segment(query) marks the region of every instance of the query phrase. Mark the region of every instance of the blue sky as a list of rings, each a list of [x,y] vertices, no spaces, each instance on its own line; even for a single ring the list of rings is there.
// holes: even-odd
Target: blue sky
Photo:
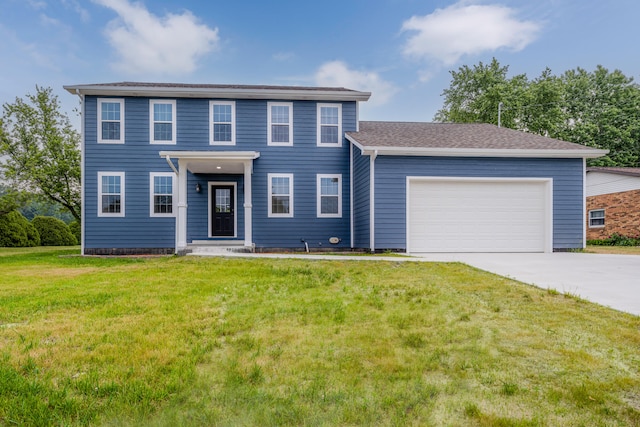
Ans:
[[[430,121],[442,104],[441,92],[451,83],[449,71],[497,58],[501,64],[510,66],[510,74],[524,73],[534,79],[548,66],[556,75],[579,66],[591,71],[599,64],[639,79],[640,58],[635,47],[640,40],[640,3],[636,0],[539,0],[535,1],[515,0],[328,0],[316,1],[292,0],[180,0],[0,0],[0,103],[6,103],[35,90],[35,85],[53,87],[70,117],[78,99],[62,90],[62,85],[71,84],[134,81],[342,86],[374,93],[370,101],[361,107],[362,120]]]

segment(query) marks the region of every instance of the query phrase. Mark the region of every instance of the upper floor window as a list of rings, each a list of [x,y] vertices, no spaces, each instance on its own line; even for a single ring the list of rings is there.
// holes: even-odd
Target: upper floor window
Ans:
[[[605,225],[605,210],[603,209],[599,209],[597,210],[593,210],[589,211],[589,227],[591,228],[595,228],[604,227]]]
[[[293,217],[293,174],[268,174],[268,192],[269,196],[268,205],[268,217]]]
[[[317,107],[317,146],[342,146],[342,104],[324,104],[320,103]]]
[[[210,145],[235,145],[235,102],[231,101],[210,101]]]
[[[174,185],[175,173],[156,173],[152,172],[150,175],[150,216],[154,217],[165,216],[174,216],[174,212],[173,208],[175,196],[174,193]]]
[[[176,144],[176,100],[150,100],[150,144]]]
[[[108,99],[98,99],[98,143],[124,143],[124,99]]]
[[[293,103],[284,103],[268,102],[268,145],[272,145],[289,146],[293,145]]]
[[[124,182],[125,176],[124,172],[98,172],[98,216],[109,216],[124,217],[125,184]]]
[[[317,217],[342,217],[342,178],[341,174],[317,174]]]

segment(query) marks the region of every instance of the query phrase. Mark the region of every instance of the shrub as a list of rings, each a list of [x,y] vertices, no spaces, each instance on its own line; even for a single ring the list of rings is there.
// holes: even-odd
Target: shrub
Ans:
[[[591,245],[602,246],[640,246],[640,237],[633,237],[621,235],[616,232],[609,237],[605,239],[595,240],[588,240],[587,244]]]
[[[38,231],[39,235],[40,235],[41,245],[46,246],[69,246],[77,244],[77,240],[67,225],[62,220],[52,217],[36,216],[32,221],[32,223]]]
[[[81,227],[80,223],[76,219],[69,224],[69,226],[70,230],[75,237],[77,241],[77,245],[81,243]]]
[[[38,246],[40,243],[40,238],[37,230],[23,215],[16,211],[13,211],[0,216],[0,247],[29,247]]]

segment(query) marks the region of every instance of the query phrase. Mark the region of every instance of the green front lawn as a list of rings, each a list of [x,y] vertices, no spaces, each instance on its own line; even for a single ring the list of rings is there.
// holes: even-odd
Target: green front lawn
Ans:
[[[531,287],[456,263],[436,263],[172,257],[152,258],[85,258],[70,255],[78,250],[51,249],[18,253],[5,250],[0,258],[0,425],[229,425],[334,425],[621,426],[640,425],[640,318],[610,310],[573,297]]]

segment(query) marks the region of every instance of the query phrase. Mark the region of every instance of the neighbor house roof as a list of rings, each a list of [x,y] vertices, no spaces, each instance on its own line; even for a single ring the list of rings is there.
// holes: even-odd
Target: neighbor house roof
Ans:
[[[488,124],[437,123],[415,122],[383,122],[361,121],[357,132],[347,132],[347,138],[366,154],[408,155],[429,156],[471,156],[524,157],[556,157],[593,158],[605,155],[609,151],[596,149],[568,142]]]
[[[371,96],[370,92],[363,92],[341,87],[276,86],[266,85],[207,84],[171,83],[130,82],[117,82],[113,83],[106,83],[71,85],[63,86],[66,90],[73,94],[113,96],[144,96],[210,98],[261,99],[316,100],[341,101],[366,101]]]
[[[589,167],[586,172],[598,172],[615,174],[622,175],[640,177],[640,168],[620,167]]]

